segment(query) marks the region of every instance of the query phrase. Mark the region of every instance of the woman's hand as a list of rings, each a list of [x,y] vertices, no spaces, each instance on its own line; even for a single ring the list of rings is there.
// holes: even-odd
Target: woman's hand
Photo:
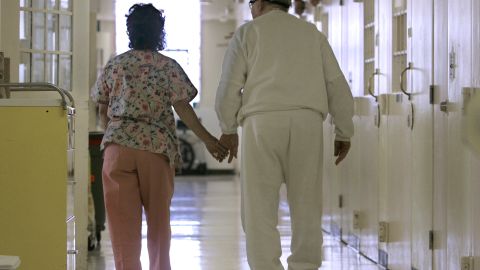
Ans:
[[[229,152],[227,148],[222,145],[215,137],[210,138],[204,142],[206,146],[207,149],[210,153],[217,161],[221,162],[227,157]]]

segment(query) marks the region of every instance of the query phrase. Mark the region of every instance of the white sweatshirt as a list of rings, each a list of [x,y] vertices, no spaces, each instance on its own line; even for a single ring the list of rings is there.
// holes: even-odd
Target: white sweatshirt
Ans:
[[[326,37],[316,29],[314,25],[301,20],[285,12],[278,10],[273,10],[245,24],[238,29],[231,40],[224,59],[221,78],[216,97],[216,110],[223,134],[232,134],[237,132],[237,128],[245,118],[253,114],[265,112],[304,109],[310,109],[321,113],[325,119],[328,113],[333,116],[337,140],[348,141],[353,135],[353,99],[348,85]]]

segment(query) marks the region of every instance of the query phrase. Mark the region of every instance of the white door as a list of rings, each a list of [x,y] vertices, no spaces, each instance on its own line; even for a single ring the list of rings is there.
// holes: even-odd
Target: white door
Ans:
[[[449,76],[448,99],[448,112],[447,149],[447,214],[447,241],[446,245],[447,253],[447,269],[458,269],[461,257],[467,256],[471,253],[472,239],[469,217],[471,202],[469,195],[470,184],[469,173],[469,156],[461,139],[462,119],[462,88],[471,86],[472,80],[472,54],[472,37],[471,33],[472,17],[471,13],[473,0],[458,0],[449,2],[448,7],[449,56]]]
[[[435,247],[433,263],[435,269],[460,269],[461,258],[471,255],[473,242],[471,213],[472,207],[472,180],[470,164],[471,158],[462,140],[462,108],[463,104],[462,88],[471,86],[472,80],[472,0],[444,1],[435,1],[435,53],[434,60],[435,72],[434,81],[437,93],[436,105],[434,106],[435,122],[435,155],[434,174],[435,178],[434,201],[434,208]]]
[[[355,60],[354,52],[348,57],[359,63],[352,66],[353,89],[356,96],[355,101],[356,116],[355,121],[355,141],[357,145],[356,152],[355,178],[356,184],[352,188],[352,193],[356,193],[356,199],[350,213],[354,235],[358,237],[359,252],[378,263],[379,259],[378,225],[379,221],[379,202],[380,156],[380,109],[377,97],[380,92],[379,82],[380,78],[379,69],[379,46],[377,36],[379,29],[379,0],[365,0],[361,6],[356,3],[350,3],[350,9],[359,8],[360,17],[349,14],[349,35],[356,45],[357,49],[356,54],[361,55],[360,60]],[[360,42],[355,42],[357,33],[361,33]],[[350,242],[354,245],[357,238],[353,237]],[[361,29],[354,29],[359,24],[359,20]],[[353,46],[351,41],[348,46]]]
[[[356,152],[352,152],[355,156],[358,168],[358,174],[356,178],[358,182],[356,191],[358,198],[358,203],[355,207],[355,212],[353,216],[359,218],[353,224],[357,229],[359,237],[360,252],[374,261],[378,262],[378,223],[379,219],[378,214],[379,210],[378,197],[379,165],[379,139],[380,111],[377,103],[372,97],[355,97],[355,104],[356,111],[355,122],[355,134]]]
[[[345,160],[338,166],[340,178],[342,182],[343,210],[342,208],[342,239],[352,247],[358,250],[360,247],[360,213],[359,205],[363,198],[358,191],[363,182],[359,174],[359,161],[362,152],[359,137],[356,132],[351,140],[352,146],[349,154]],[[363,53],[362,46],[363,38],[362,34],[364,27],[358,22],[363,20],[363,9],[361,4],[351,1],[346,1],[341,9],[342,11],[342,44],[342,69],[349,84],[353,95],[356,96],[363,95],[364,92],[362,75],[360,71],[363,67]],[[354,118],[355,130],[358,129],[359,119],[358,115]]]
[[[411,37],[410,59],[413,69],[408,71],[412,82],[411,89],[404,89],[411,94],[411,107],[410,116],[412,152],[410,157],[412,174],[411,199],[412,214],[411,221],[411,231],[412,269],[432,269],[432,253],[430,245],[430,232],[433,227],[432,220],[433,214],[433,106],[430,101],[430,89],[433,73],[432,67],[433,59],[433,27],[432,23],[433,13],[433,0],[428,0],[408,2],[411,6],[409,10],[411,20],[410,27],[407,31]]]
[[[408,61],[410,44],[407,35],[408,20],[410,15],[410,5],[405,1],[381,1],[380,8],[380,24],[381,28],[379,36],[380,50],[380,70],[383,75],[380,82],[382,93],[379,100],[382,107],[382,124],[380,128],[382,148],[381,149],[382,173],[380,183],[380,196],[381,200],[380,213],[380,221],[388,223],[388,243],[380,243],[381,250],[387,252],[380,257],[382,264],[388,263],[388,269],[409,269],[411,265],[411,206],[412,199],[411,195],[412,165],[412,131],[407,121],[411,108],[410,102],[406,96],[400,92],[400,76]]]
[[[339,174],[340,172],[334,162],[334,127],[331,116],[329,116],[324,123],[324,161],[323,184],[323,220],[322,225],[323,229],[329,232],[330,236],[337,240],[341,240],[342,230],[342,202],[343,198],[342,189],[343,184]],[[327,23],[322,23],[322,27],[333,49],[339,63],[342,64],[342,19],[341,21],[342,10],[340,6],[333,5],[323,8],[321,17],[328,19]],[[341,255],[342,249],[340,241],[333,241],[334,245],[324,246],[324,260],[333,261],[333,265],[328,265],[334,269],[341,268]]]
[[[329,116],[324,123],[324,175],[323,179],[324,183],[323,188],[324,200],[324,227],[335,237],[341,237],[342,229],[342,206],[340,203],[342,196],[342,181],[340,180],[338,168],[334,165],[333,148],[333,144],[335,136],[331,117]],[[342,52],[341,48],[342,40],[342,30],[341,7],[336,6],[332,6],[325,9],[331,22],[328,23],[328,39],[337,59],[340,64],[342,63]]]
[[[385,159],[387,163],[386,184],[386,211],[385,216],[389,231],[387,248],[389,269],[406,269],[410,267],[411,257],[411,216],[412,206],[411,181],[412,177],[411,164],[412,149],[411,146],[411,131],[407,124],[407,116],[409,112],[410,105],[406,97],[401,94],[388,94],[380,96],[387,109],[386,131],[383,138],[386,142],[385,147],[381,150],[385,152]]]
[[[387,248],[389,269],[431,269],[431,253],[429,249],[429,232],[432,227],[432,178],[433,162],[432,129],[433,121],[430,100],[430,88],[432,72],[432,26],[431,21],[432,1],[422,1],[394,0],[385,2],[381,9],[385,17],[385,30],[380,34],[386,37],[385,45],[380,49],[381,54],[388,54],[387,59],[382,62],[383,69],[387,71],[387,93],[381,96],[380,100],[384,105],[386,117],[386,128],[381,140],[385,141],[384,154],[386,158],[386,185],[381,189],[382,197],[386,197],[385,221],[387,222],[389,231]],[[387,42],[391,35],[391,43]]]
[[[471,180],[473,181],[471,189],[471,197],[475,200],[472,202],[473,206],[471,214],[473,221],[472,230],[474,234],[474,238],[473,255],[475,259],[474,265],[480,265],[480,230],[477,229],[480,228],[480,197],[477,192],[480,190],[480,152],[475,152],[472,157],[471,166],[472,170]],[[473,1],[472,14],[472,34],[473,32],[472,41],[472,59],[474,59],[472,66],[472,87],[475,88],[475,105],[477,109],[479,105],[480,94],[479,92],[480,86],[480,50],[479,46],[480,42],[480,20],[478,19],[480,15],[480,1]],[[478,125],[477,130],[478,132]]]
[[[448,33],[448,0],[436,0],[434,10],[434,56],[433,60],[434,66],[434,73],[433,84],[435,88],[434,103],[434,171],[434,196],[433,200],[434,208],[433,228],[434,234],[433,269],[438,270],[444,270],[448,269],[447,262],[447,242],[448,238],[447,229],[447,215],[448,195],[447,197],[448,171],[447,166],[448,162],[446,145],[448,141],[448,136],[447,132],[448,126],[448,115],[440,110],[440,101],[444,101],[448,99],[449,71],[449,60],[448,54],[449,50]]]

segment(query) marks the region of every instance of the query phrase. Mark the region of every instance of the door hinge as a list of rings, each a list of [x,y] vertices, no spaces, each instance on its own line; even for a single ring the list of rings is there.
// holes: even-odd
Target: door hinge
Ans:
[[[446,101],[440,102],[440,111],[448,114],[449,112],[449,102],[447,99]]]
[[[0,82],[3,82],[4,78],[4,57],[3,52],[0,52]]]
[[[352,222],[352,226],[354,230],[356,230],[361,229],[360,222],[360,211],[356,210],[354,210],[353,213]]]
[[[343,208],[343,195],[339,195],[338,200],[338,204],[339,208]]]
[[[433,250],[434,248],[434,232],[435,231],[431,230],[429,232],[429,250]]]
[[[429,101],[431,105],[433,105],[435,101],[435,89],[436,89],[435,85],[430,85]]]
[[[378,227],[378,242],[383,243],[387,243],[388,241],[389,230],[389,226],[387,222],[383,221],[380,221]]]
[[[460,270],[474,270],[474,258],[472,257],[462,257],[461,260],[461,265]]]

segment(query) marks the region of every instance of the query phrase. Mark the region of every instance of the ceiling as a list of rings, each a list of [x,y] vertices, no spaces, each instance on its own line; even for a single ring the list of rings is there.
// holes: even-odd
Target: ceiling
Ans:
[[[202,13],[202,20],[217,20],[224,21],[228,20],[235,19],[235,7],[239,4],[244,2],[246,0],[200,0]]]
[[[222,21],[233,20],[235,19],[235,8],[239,5],[249,0],[199,0],[201,5],[202,20],[218,20]],[[114,20],[114,2],[120,0],[90,0],[93,2],[92,6],[94,10],[98,13],[98,17],[104,20]]]

